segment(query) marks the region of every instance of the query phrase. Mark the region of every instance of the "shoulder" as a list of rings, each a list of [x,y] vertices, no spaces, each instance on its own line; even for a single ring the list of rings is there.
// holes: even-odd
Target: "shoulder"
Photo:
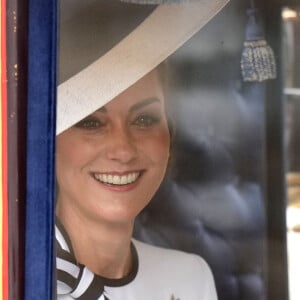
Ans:
[[[167,249],[146,244],[136,240],[132,240],[135,246],[138,254],[139,266],[137,277],[137,282],[141,282],[145,288],[146,281],[151,290],[161,290],[167,295],[174,295],[180,299],[189,299],[216,300],[217,298],[214,281],[211,270],[203,258],[197,255],[175,250]],[[174,298],[170,297],[168,299]]]
[[[182,286],[183,282],[187,289],[195,291],[194,292],[202,295],[209,294],[214,296],[209,298],[203,297],[203,299],[216,299],[214,281],[211,270],[205,260],[201,257],[197,255],[175,250],[167,249],[146,244],[136,240],[133,241],[138,253],[139,263],[141,272],[145,271],[155,281],[155,277],[164,278],[164,282],[170,282],[173,286],[177,284]]]
[[[163,258],[170,262],[174,261],[178,262],[182,261],[182,260],[186,262],[195,260],[200,261],[205,264],[205,262],[200,256],[193,254],[187,253],[182,251],[160,247],[145,243],[137,240],[133,240],[134,245],[136,246],[137,252],[145,258],[149,259],[152,261],[159,259],[160,262],[162,258]]]

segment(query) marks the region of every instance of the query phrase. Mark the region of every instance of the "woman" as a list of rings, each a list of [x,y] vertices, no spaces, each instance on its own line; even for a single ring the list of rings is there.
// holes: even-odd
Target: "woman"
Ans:
[[[122,48],[108,52],[88,68],[81,71],[75,70],[75,75],[69,76],[58,88],[58,126],[56,168],[58,190],[56,211],[57,219],[56,235],[57,241],[57,273],[58,299],[108,299],[113,300],[124,299],[190,299],[217,299],[211,272],[201,257],[177,251],[163,249],[132,240],[132,233],[135,217],[148,203],[158,188],[165,174],[170,154],[170,131],[166,112],[164,89],[156,65],[166,58],[170,50],[163,54],[167,40],[165,35],[158,53],[152,45],[151,57],[147,56],[146,62],[153,60],[152,67],[141,67],[141,62],[136,62],[135,50],[120,43]],[[173,51],[192,34],[188,29],[184,38],[178,36]],[[184,15],[191,20],[191,13],[196,8],[202,11],[205,5],[196,4]],[[194,32],[201,26],[195,18],[191,25]],[[184,7],[176,6],[174,16],[176,20]],[[145,16],[150,18],[157,12],[152,6]],[[123,56],[118,56],[118,64],[111,64],[117,53],[123,53],[129,51]],[[115,3],[114,12],[118,9],[120,3]],[[168,15],[172,15],[172,5],[168,10]],[[174,23],[170,20],[169,26],[174,28]],[[134,61],[128,62],[128,57],[133,57]],[[120,76],[121,83],[116,79]],[[125,70],[127,76],[123,79]],[[154,17],[156,26],[158,21]],[[126,59],[125,69],[123,64]]]

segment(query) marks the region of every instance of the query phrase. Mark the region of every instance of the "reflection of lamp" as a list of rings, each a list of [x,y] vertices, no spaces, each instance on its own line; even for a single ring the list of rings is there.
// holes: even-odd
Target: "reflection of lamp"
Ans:
[[[286,216],[288,232],[287,233],[288,252],[289,272],[289,284],[290,300],[296,300],[300,299],[300,285],[299,287],[300,265],[299,253],[300,247],[300,207],[299,203],[300,195],[299,173],[298,176],[298,207],[291,206],[287,208]]]
[[[290,295],[289,300],[300,300],[300,288],[299,284],[300,268],[300,259],[299,255],[300,243],[300,229],[299,231],[300,224],[294,226],[292,232],[290,229],[287,234],[288,250],[289,276],[289,291]],[[291,208],[293,209],[291,210],[288,209],[287,214],[287,222],[292,221],[295,217],[300,223],[300,209]],[[299,230],[295,230],[296,227]],[[297,211],[292,210],[298,210]]]
[[[288,230],[291,230],[296,232],[300,232],[300,207],[289,207],[288,206],[286,215],[287,217],[287,226]]]
[[[287,219],[287,225],[288,229],[293,231],[296,232],[300,232],[300,175],[299,171],[294,173],[288,173],[287,178],[287,188],[288,198]]]
[[[288,206],[291,207],[299,208],[300,210],[300,172],[296,172],[294,173],[288,173],[287,176],[288,201],[289,200]],[[299,219],[299,224],[300,222],[300,217]]]
[[[282,12],[282,17],[284,20],[288,20],[295,19],[299,17],[299,13],[295,10],[288,8],[284,8]]]

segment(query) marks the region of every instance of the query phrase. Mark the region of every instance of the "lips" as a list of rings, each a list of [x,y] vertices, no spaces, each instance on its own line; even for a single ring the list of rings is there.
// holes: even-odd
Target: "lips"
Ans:
[[[137,181],[141,174],[141,172],[131,172],[129,173],[120,175],[116,174],[102,173],[94,173],[94,178],[102,183],[111,185],[122,186],[128,185],[133,183]]]

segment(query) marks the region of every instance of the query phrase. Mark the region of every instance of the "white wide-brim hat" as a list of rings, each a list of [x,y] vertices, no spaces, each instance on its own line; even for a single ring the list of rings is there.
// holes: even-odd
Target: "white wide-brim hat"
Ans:
[[[228,0],[210,0],[178,1],[157,5],[144,5],[121,2],[117,0],[60,0],[59,81],[57,99],[57,113],[56,134],[58,135],[73,125],[109,102],[156,67],[181,46],[198,31],[227,4]]]

